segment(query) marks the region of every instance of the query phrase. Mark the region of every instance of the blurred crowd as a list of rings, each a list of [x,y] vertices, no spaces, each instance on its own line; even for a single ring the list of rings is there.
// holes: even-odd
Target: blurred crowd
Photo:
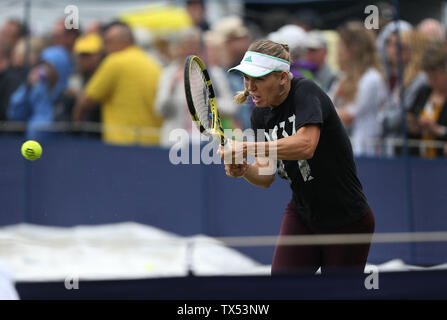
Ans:
[[[183,83],[184,61],[188,55],[194,54],[204,58],[213,82],[224,128],[249,128],[251,111],[255,107],[250,100],[242,105],[236,105],[234,95],[243,89],[243,79],[240,74],[225,71],[238,64],[252,41],[264,38],[289,45],[291,52],[291,71],[295,77],[305,77],[314,80],[331,98],[352,140],[355,156],[398,156],[404,153],[427,158],[447,156],[447,149],[444,144],[447,139],[447,47],[444,25],[433,19],[424,19],[414,26],[408,22],[381,18],[379,30],[368,30],[362,21],[347,21],[334,30],[319,30],[313,15],[296,14],[276,30],[264,34],[238,16],[227,16],[210,25],[206,20],[204,1],[187,0],[186,9],[191,18],[191,26],[162,37],[155,37],[147,30],[132,27],[120,20],[107,23],[93,22],[80,29],[67,29],[63,18],[58,21],[48,35],[35,37],[20,21],[12,19],[4,22],[0,30],[0,123],[25,123],[25,135],[27,139],[42,140],[63,135],[84,136],[117,145],[159,145],[168,147],[174,143],[169,137],[173,129],[182,128],[191,131],[192,125],[187,109]],[[0,134],[11,134],[9,129]]]

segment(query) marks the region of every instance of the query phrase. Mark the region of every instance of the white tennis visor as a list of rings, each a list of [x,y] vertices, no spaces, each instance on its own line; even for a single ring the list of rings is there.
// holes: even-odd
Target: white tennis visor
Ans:
[[[261,77],[266,75],[274,71],[283,71],[290,72],[290,63],[286,60],[275,57],[261,53],[252,51],[247,51],[244,56],[240,64],[228,70],[227,72],[239,71],[252,77]]]

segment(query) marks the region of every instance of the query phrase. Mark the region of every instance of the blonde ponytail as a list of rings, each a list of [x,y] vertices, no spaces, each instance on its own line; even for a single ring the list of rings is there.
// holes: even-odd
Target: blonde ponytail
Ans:
[[[234,97],[237,104],[244,104],[246,101],[249,95],[249,93],[246,89],[245,91],[241,91],[237,92],[236,96]]]
[[[281,44],[281,45],[287,52],[288,53],[290,54],[290,49],[289,45],[285,44]]]

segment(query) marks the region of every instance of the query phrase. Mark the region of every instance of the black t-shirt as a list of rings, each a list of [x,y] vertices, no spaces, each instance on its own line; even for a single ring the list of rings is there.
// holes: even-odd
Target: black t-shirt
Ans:
[[[265,129],[265,140],[275,140],[295,134],[302,127],[309,124],[320,124],[320,137],[313,158],[308,160],[277,160],[277,170],[279,177],[289,180],[293,194],[292,198],[298,212],[313,226],[328,229],[338,228],[360,219],[370,209],[363,193],[361,184],[357,176],[350,140],[342,124],[330,99],[313,81],[301,78],[294,78],[291,82],[291,90],[285,101],[280,105],[274,108],[266,107],[254,109],[251,117],[252,129]]]

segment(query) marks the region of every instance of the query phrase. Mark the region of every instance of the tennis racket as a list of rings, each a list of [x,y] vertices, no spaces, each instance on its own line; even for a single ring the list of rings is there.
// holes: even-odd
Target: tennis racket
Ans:
[[[208,72],[204,63],[198,56],[192,55],[187,57],[185,62],[184,79],[186,98],[189,111],[193,122],[195,123],[201,134],[211,137],[219,139],[222,146],[225,145],[226,139],[225,139],[220,117],[218,111],[214,90]]]

